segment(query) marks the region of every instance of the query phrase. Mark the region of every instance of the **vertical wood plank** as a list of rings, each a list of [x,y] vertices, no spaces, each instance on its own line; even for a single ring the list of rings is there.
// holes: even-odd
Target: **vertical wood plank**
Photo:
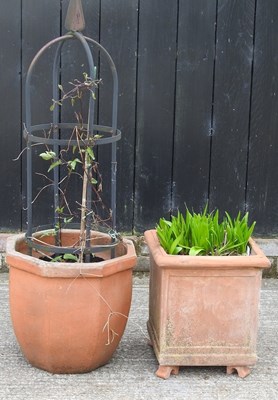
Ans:
[[[171,208],[172,176],[172,158],[174,114],[175,73],[177,26],[177,1],[142,0],[140,4],[139,39],[137,98],[137,136],[135,190],[135,231],[142,232],[145,228],[153,227],[162,215],[167,215]]]
[[[0,119],[1,123],[0,130],[0,168],[1,172],[0,177],[0,202],[1,206],[0,217],[0,230],[7,231],[21,228],[21,161],[12,161],[19,155],[21,148],[21,104],[20,100],[21,94],[21,5],[18,0],[12,0],[5,3],[4,8],[0,14],[0,35],[2,39],[0,49],[0,73],[1,77],[0,84],[1,95]]]
[[[101,5],[101,43],[108,51],[113,59],[118,72],[119,84],[118,113],[118,127],[122,132],[122,138],[117,146],[117,230],[132,232],[133,206],[134,158],[135,134],[135,113],[136,91],[136,74],[137,60],[136,61],[137,42],[138,0],[118,0],[115,4],[114,0],[102,0]],[[111,124],[111,74],[108,70],[107,66],[102,59],[100,75],[102,79],[101,92],[99,108],[99,120],[100,124]],[[103,185],[105,202],[110,205],[110,193],[108,194],[106,188],[110,186],[110,178],[111,146],[101,146],[99,149],[99,159],[101,171],[103,172]]]
[[[60,1],[46,2],[39,2],[35,0],[22,1],[22,43],[23,89],[24,89],[26,74],[32,59],[42,46],[60,34]],[[49,108],[52,102],[52,67],[54,52],[54,46],[44,57],[40,62],[34,72],[34,78],[32,81],[32,124],[52,122],[51,115]],[[53,220],[53,199],[52,195],[53,191],[52,186],[47,189],[45,189],[34,204],[34,209],[33,225],[35,226],[46,223]],[[45,146],[36,146],[33,159],[33,172],[46,174],[48,166],[39,156],[40,152],[45,151]],[[37,175],[33,175],[33,199],[36,195],[49,181]],[[25,204],[26,192],[26,164],[24,156],[23,161],[23,199]],[[24,90],[23,91],[23,122],[25,118]],[[23,224],[26,223],[26,216],[23,212]],[[23,140],[23,146],[27,145]]]
[[[213,76],[215,41],[216,1],[197,0],[193,2],[189,1],[180,2],[179,11],[178,50],[177,69],[176,98],[175,142],[173,161],[173,208],[183,211],[185,202],[189,208],[197,210],[207,202],[208,195],[210,154],[211,108],[213,84]]]
[[[250,212],[250,217],[257,221],[256,232],[261,234],[270,235],[278,232],[278,142],[278,135],[277,133],[278,121],[278,9],[277,2],[272,1],[268,3],[267,8],[262,0],[258,0],[256,14],[256,27],[252,97],[251,112],[251,128],[249,150],[248,183],[247,198],[247,208]]]
[[[248,141],[251,73],[252,65],[255,0],[240,1],[236,0],[224,0],[219,3],[217,23],[217,37],[215,83],[212,145],[211,158],[210,203],[211,208],[218,207],[223,211],[228,210],[234,214],[239,210],[245,210],[246,169]]]

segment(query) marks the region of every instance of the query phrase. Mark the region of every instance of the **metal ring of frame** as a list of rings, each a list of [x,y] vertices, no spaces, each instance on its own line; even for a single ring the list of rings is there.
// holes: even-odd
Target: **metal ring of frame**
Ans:
[[[56,254],[71,254],[78,255],[82,252],[80,248],[68,247],[58,246],[50,244],[45,245],[34,241],[36,238],[33,234],[43,234],[45,231],[45,236],[47,231],[52,231],[54,230],[53,226],[49,224],[50,225],[45,225],[33,228],[32,231],[32,236],[28,236],[26,232],[25,237],[27,244],[31,246],[34,249],[43,252],[51,253],[52,252]],[[110,250],[115,248],[119,244],[120,240],[114,232],[110,231],[105,233],[111,238],[111,243],[100,245],[95,245],[84,248],[83,251],[84,254],[92,254]],[[79,224],[69,223],[66,229],[75,229],[79,227]]]

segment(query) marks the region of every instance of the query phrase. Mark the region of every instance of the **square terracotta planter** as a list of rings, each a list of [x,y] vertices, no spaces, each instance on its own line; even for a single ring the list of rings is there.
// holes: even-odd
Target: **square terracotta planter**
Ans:
[[[145,232],[145,236],[150,252],[150,284],[148,329],[152,345],[160,366],[156,374],[165,379],[171,374],[177,374],[180,366],[227,366],[227,373],[231,373],[236,370],[241,377],[247,376],[250,372],[250,367],[256,363],[256,345],[258,325],[258,311],[260,296],[262,270],[269,267],[270,263],[253,239],[250,238],[251,256],[194,256],[168,255],[160,245],[155,229]]]

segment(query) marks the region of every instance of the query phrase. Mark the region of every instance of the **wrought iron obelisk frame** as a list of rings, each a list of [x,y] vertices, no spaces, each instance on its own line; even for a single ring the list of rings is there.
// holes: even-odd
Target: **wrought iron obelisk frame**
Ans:
[[[84,18],[81,0],[70,0],[65,25],[68,33],[52,40],[40,49],[32,61],[27,74],[25,91],[26,113],[26,124],[24,130],[24,136],[27,142],[27,228],[26,239],[30,248],[42,251],[52,252],[56,254],[79,253],[76,249],[60,246],[51,244],[51,251],[48,246],[34,240],[34,234],[39,231],[52,229],[60,218],[58,213],[60,192],[59,185],[59,168],[53,168],[53,223],[39,226],[33,226],[33,199],[32,162],[34,147],[38,143],[48,146],[57,155],[64,146],[81,146],[76,140],[61,139],[60,130],[74,130],[76,123],[68,122],[60,122],[59,107],[54,107],[51,122],[47,123],[32,125],[31,90],[31,85],[34,69],[41,56],[52,46],[57,45],[53,64],[52,81],[52,94],[54,101],[59,101],[60,65],[61,53],[64,43],[73,40],[77,41],[84,50],[88,65],[88,74],[92,79],[96,79],[95,65],[91,47],[95,48],[106,60],[110,68],[113,82],[112,87],[112,117],[111,126],[95,125],[95,100],[91,95],[88,101],[88,122],[84,125],[90,138],[83,144],[87,146],[92,142],[94,146],[111,145],[111,243],[103,245],[91,245],[90,239],[91,225],[91,215],[90,208],[92,201],[92,190],[88,187],[86,222],[86,246],[84,253],[88,255],[102,250],[106,248],[114,248],[118,241],[116,233],[116,172],[117,168],[116,149],[117,142],[121,137],[121,133],[117,128],[118,81],[116,68],[111,57],[104,47],[94,40],[85,36],[81,32],[85,26]],[[78,228],[79,224],[68,223],[66,228]],[[44,132],[52,130],[53,134],[46,137]]]

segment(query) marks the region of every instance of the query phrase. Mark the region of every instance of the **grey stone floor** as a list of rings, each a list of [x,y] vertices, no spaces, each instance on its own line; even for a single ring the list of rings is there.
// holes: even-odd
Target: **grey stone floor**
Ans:
[[[181,368],[179,376],[172,376],[165,381],[155,376],[157,362],[152,350],[147,344],[147,337],[146,324],[148,313],[148,277],[134,277],[133,303],[126,331],[118,350],[109,364],[90,373],[79,375],[53,375],[30,366],[23,357],[13,334],[9,316],[8,301],[8,281],[7,274],[0,274],[0,399],[41,400],[84,400],[93,399],[100,400],[104,399],[127,400],[145,399],[208,400],[273,400],[278,398],[278,280],[264,280],[261,298],[261,309],[260,326],[258,342],[258,363],[249,376],[243,380],[235,375],[227,376],[223,367],[209,367]]]

